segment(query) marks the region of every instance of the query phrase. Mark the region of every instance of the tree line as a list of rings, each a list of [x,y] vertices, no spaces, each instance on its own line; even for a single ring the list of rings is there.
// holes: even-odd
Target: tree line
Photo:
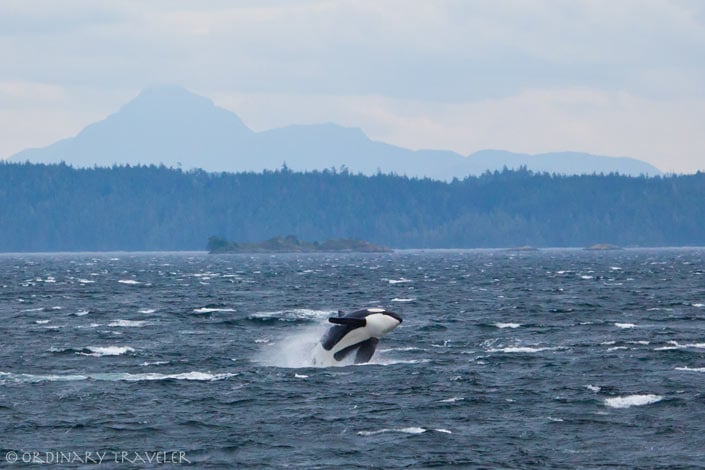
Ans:
[[[385,174],[367,176],[332,170],[299,173],[286,168],[260,173],[210,173],[153,166],[120,166],[79,169],[63,164],[0,163],[0,251],[205,250],[209,236],[217,236],[240,242],[258,242],[289,233],[305,240],[359,239],[397,248],[454,248],[531,246],[542,247],[564,247],[608,243],[623,246],[666,246],[705,245],[705,173],[656,177],[630,177],[613,174],[572,176],[536,174],[525,169],[488,172],[480,176],[445,182]]]

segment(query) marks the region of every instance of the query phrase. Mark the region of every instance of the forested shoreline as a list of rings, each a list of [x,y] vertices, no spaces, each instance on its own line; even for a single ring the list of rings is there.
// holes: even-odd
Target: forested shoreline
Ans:
[[[76,169],[64,164],[0,163],[0,252],[56,251],[167,250],[204,250],[209,236],[216,235],[229,240],[256,242],[289,233],[305,240],[360,239],[395,248],[462,248],[530,246],[543,247],[581,247],[603,242],[623,246],[682,246],[705,245],[705,173],[656,177],[631,177],[616,175],[564,176],[537,174],[525,170],[496,172],[449,182],[390,175],[363,176],[335,170],[301,173],[286,169],[261,173],[210,173],[153,166],[115,166],[111,168]]]

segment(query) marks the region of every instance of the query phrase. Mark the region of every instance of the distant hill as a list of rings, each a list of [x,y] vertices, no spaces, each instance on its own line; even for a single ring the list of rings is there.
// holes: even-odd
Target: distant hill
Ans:
[[[63,165],[0,163],[0,238],[0,251],[204,250],[210,236],[216,236],[216,247],[234,239],[248,251],[257,251],[247,243],[260,243],[282,234],[291,234],[303,240],[368,240],[374,244],[398,248],[561,247],[705,246],[705,173],[650,178],[609,175],[557,176],[535,175],[527,171],[503,171],[451,182],[383,175],[366,176],[330,171],[300,173],[285,169],[262,173],[214,173],[142,166],[78,169]],[[264,243],[271,248],[290,248],[296,240],[276,239]],[[351,248],[349,243],[324,247],[331,250]]]
[[[43,148],[28,149],[11,156],[8,160],[17,162],[56,163],[63,161],[76,167],[109,166],[116,164],[163,164],[170,167],[201,168],[207,171],[228,172],[275,170],[285,163],[290,169],[302,171],[346,167],[352,172],[370,175],[379,172],[446,180],[480,174],[485,171],[517,168],[524,166],[533,171],[563,174],[621,173],[627,175],[659,175],[660,171],[647,163],[631,158],[615,158],[572,152],[565,152],[536,155],[520,154],[497,150],[485,150],[466,157],[452,151],[438,150],[412,150],[369,139],[362,130],[329,123],[313,125],[296,125],[259,132],[250,130],[236,114],[215,105],[211,100],[176,86],[149,87],[117,112],[85,128],[74,137],[65,139]]]

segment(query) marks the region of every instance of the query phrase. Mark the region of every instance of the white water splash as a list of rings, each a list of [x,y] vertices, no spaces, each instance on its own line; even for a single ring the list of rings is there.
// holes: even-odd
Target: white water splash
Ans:
[[[322,324],[320,325],[297,328],[295,332],[279,340],[263,344],[263,348],[255,358],[256,361],[264,365],[275,367],[294,368],[298,368],[313,367],[312,356],[312,352],[323,334],[326,330],[327,326]]]

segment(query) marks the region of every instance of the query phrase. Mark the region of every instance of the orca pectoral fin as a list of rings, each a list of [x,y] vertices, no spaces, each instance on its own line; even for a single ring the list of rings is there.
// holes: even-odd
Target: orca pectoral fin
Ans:
[[[375,352],[377,345],[379,341],[377,338],[371,338],[359,344],[359,348],[356,354],[355,361],[356,364],[367,363],[371,359]]]
[[[342,317],[332,317],[328,319],[330,323],[349,326],[354,328],[358,328],[365,327],[367,323],[365,319]]]

